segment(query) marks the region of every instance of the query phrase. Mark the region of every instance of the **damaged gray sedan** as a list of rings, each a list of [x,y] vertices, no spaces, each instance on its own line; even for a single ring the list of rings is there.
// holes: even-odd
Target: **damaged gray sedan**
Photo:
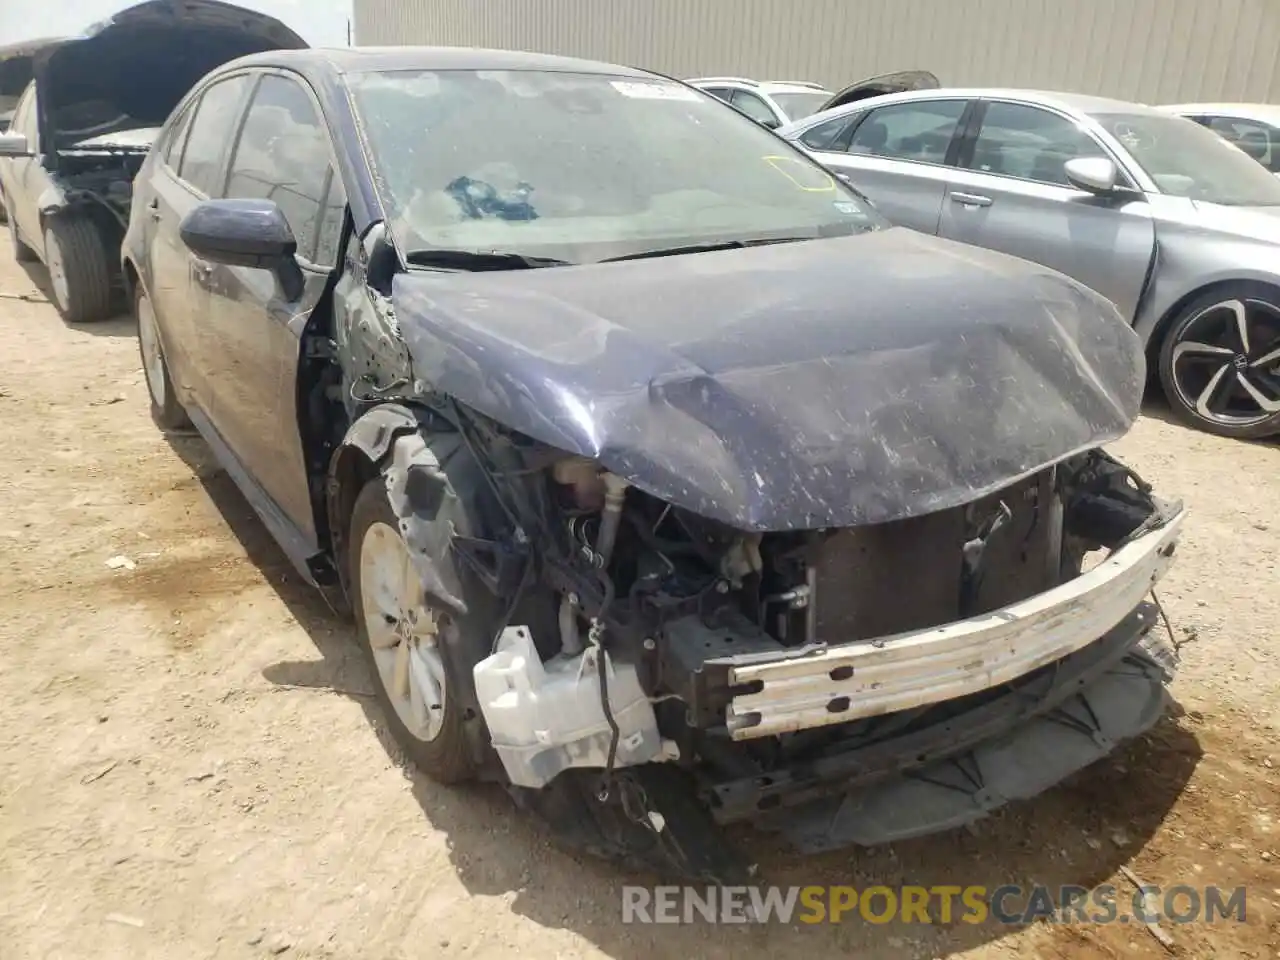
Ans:
[[[1047,788],[1158,721],[1175,661],[1149,593],[1171,563],[1184,513],[1098,447],[1130,429],[1146,375],[1140,342],[1111,305],[1076,282],[1028,262],[887,226],[852,190],[732,108],[683,84],[624,67],[513,52],[403,48],[266,53],[230,63],[198,84],[167,124],[138,178],[124,256],[155,419],[166,429],[194,423],[301,572],[355,622],[390,730],[416,766],[439,781],[494,780],[576,847],[668,873],[730,881],[749,863],[719,828],[749,821],[808,850],[881,842],[951,827]],[[208,189],[186,182],[185,169],[202,170]]]

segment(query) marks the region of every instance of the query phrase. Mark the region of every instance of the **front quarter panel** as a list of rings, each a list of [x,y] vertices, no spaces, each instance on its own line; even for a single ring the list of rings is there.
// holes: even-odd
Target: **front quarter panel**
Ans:
[[[1179,306],[1197,292],[1216,284],[1243,280],[1271,284],[1280,294],[1280,243],[1255,236],[1241,235],[1202,225],[1194,204],[1183,198],[1151,196],[1156,223],[1157,256],[1152,282],[1135,322],[1135,330],[1150,349],[1157,347],[1165,325]]]

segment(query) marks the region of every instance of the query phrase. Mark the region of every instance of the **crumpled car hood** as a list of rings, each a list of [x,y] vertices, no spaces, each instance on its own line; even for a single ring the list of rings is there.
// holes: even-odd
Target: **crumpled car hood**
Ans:
[[[1122,436],[1137,416],[1146,373],[1138,338],[1107,301],[1057,273],[1014,258],[896,228],[852,237],[614,263],[494,273],[414,273],[397,276],[392,293],[396,315],[418,379],[519,432],[568,452],[586,455],[662,499],[745,530],[766,531],[866,524],[913,516],[969,502],[1070,455]]]

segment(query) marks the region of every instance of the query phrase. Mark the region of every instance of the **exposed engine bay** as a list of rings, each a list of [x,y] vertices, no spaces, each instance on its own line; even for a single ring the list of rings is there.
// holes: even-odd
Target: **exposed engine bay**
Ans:
[[[127,227],[132,197],[132,183],[146,157],[147,147],[125,148],[102,147],[63,152],[58,159],[58,184],[63,195],[59,209],[69,211],[78,209],[91,212],[94,217],[104,216],[114,229],[115,241],[113,249],[118,249],[119,241]]]
[[[590,461],[541,448],[461,410],[462,436],[487,471],[517,535],[503,543],[454,542],[512,603],[491,655],[474,666],[475,697],[499,766],[492,771],[525,803],[571,835],[594,823],[583,845],[653,867],[722,880],[739,869],[714,826],[742,821],[781,831],[804,850],[883,842],[966,822],[1013,797],[1037,793],[1159,718],[1175,657],[1157,633],[1157,608],[1143,599],[1170,562],[1182,514],[1117,461],[1097,449],[1064,461],[960,508],[862,527],[747,534],[661,501]],[[413,484],[414,467],[406,464],[401,489]],[[862,813],[841,819],[850,802]]]

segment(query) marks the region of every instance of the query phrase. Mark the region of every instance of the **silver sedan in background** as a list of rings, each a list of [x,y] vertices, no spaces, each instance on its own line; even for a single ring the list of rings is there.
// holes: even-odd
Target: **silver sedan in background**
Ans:
[[[1148,344],[1148,356],[1176,413],[1207,432],[1255,439],[1280,433],[1280,182],[1253,159],[1198,124],[1152,107],[1079,95],[1013,90],[933,89],[864,99],[785,126],[778,131],[867,195],[888,219],[899,225],[1038,261],[1078,280],[1110,298]]]

